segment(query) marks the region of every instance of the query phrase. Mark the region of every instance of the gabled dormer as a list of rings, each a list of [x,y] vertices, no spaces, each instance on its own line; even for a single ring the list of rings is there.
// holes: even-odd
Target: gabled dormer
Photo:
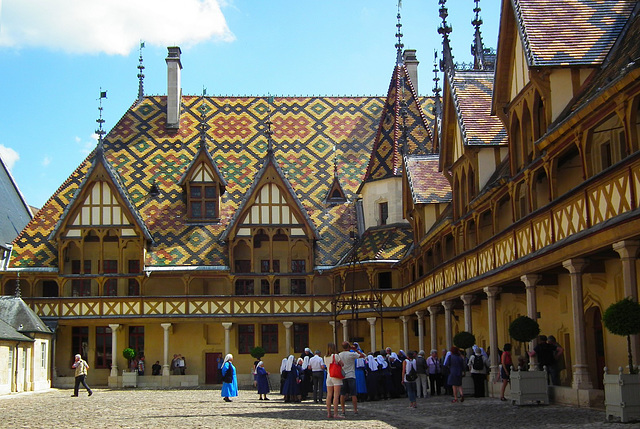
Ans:
[[[200,143],[200,147],[196,156],[180,179],[179,184],[183,188],[186,198],[186,211],[187,219],[192,222],[219,222],[220,218],[220,198],[225,193],[227,184],[213,159],[207,149],[207,141],[203,138]]]

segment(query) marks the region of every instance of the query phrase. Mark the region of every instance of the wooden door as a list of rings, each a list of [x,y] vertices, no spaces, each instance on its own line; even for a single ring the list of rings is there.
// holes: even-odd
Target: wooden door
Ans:
[[[205,369],[206,373],[205,378],[205,384],[221,384],[221,375],[219,369],[222,363],[223,358],[221,353],[206,353],[205,362]]]

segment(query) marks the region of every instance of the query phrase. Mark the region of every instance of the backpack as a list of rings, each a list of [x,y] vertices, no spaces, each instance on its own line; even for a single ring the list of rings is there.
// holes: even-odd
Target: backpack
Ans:
[[[415,381],[417,378],[417,373],[414,367],[412,366],[410,370],[406,375],[406,380],[412,382],[410,381]]]
[[[223,382],[228,383],[232,383],[233,381],[233,370],[231,366],[229,366],[229,367],[223,376]]]
[[[473,364],[472,366],[474,370],[478,370],[481,371],[485,369],[485,366],[482,356],[474,355],[473,360]]]

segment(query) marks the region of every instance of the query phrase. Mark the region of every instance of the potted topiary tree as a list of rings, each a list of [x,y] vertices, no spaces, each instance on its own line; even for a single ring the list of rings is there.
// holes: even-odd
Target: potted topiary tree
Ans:
[[[122,387],[127,387],[129,386],[133,387],[137,387],[137,371],[127,371],[125,368],[122,373]],[[131,360],[135,358],[136,354],[135,350],[128,347],[123,350],[123,356],[128,362],[127,368],[131,367],[130,366]]]
[[[469,349],[472,348],[476,341],[475,336],[471,333],[466,331],[462,331],[454,336],[453,340],[453,344],[461,350],[465,350],[467,354],[467,358],[469,358]],[[469,396],[475,393],[474,390],[474,385],[471,376],[467,376],[466,371],[462,381],[463,394]]]
[[[519,367],[511,371],[510,376],[510,383],[511,387],[510,396],[513,405],[522,405],[523,403],[532,402],[548,404],[549,401],[546,370],[540,371],[528,371],[524,368]],[[525,343],[525,351],[529,343],[539,335],[540,331],[538,323],[534,320],[526,316],[520,316],[511,322],[509,326],[509,334],[512,339]]]
[[[250,355],[259,361],[266,353],[265,349],[259,346],[257,346],[250,349]],[[252,377],[253,386],[255,387],[257,386],[257,382],[255,378],[256,377]],[[254,366],[252,375],[253,373],[255,376],[255,370],[256,368]]]
[[[605,367],[604,381],[606,414],[607,421],[613,416],[619,417],[623,423],[640,417],[640,398],[637,394],[640,389],[640,377],[637,369],[634,365],[631,347],[631,335],[640,334],[640,304],[630,298],[626,298],[608,307],[602,318],[604,326],[615,335],[626,336],[627,340],[629,374],[623,374],[623,368],[619,366],[619,374],[608,374],[608,368]]]

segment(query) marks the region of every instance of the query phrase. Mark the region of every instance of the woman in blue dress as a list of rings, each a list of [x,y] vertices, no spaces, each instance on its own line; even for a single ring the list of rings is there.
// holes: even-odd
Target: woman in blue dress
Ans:
[[[465,369],[465,361],[458,348],[454,346],[451,349],[451,353],[447,359],[445,364],[450,370],[448,378],[448,384],[452,386],[453,390],[453,398],[452,402],[458,402],[458,392],[459,394],[459,401],[462,402],[464,401],[462,386],[462,379]]]
[[[356,361],[356,372],[355,370],[356,385],[358,400],[361,401],[365,400],[367,395],[367,389],[365,371],[365,358],[357,358]]]
[[[222,390],[221,395],[226,402],[232,402],[230,397],[238,397],[237,375],[236,370],[233,364],[233,358],[232,354],[226,354],[221,370],[223,382]]]
[[[259,396],[259,400],[270,400],[266,395],[270,392],[269,385],[269,373],[265,370],[263,361],[260,361],[256,367],[256,373],[257,389]]]

